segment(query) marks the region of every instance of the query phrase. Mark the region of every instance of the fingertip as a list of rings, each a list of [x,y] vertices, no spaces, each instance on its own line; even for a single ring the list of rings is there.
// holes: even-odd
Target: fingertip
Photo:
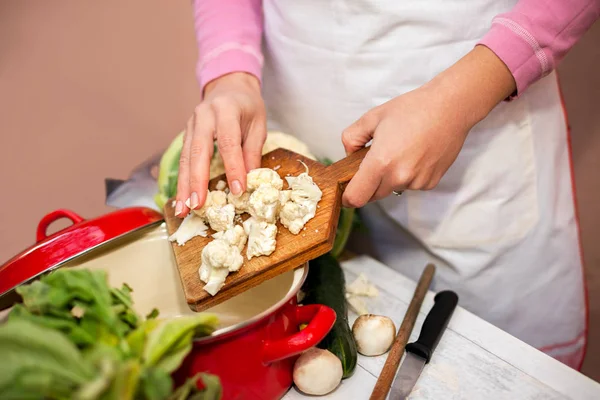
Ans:
[[[241,182],[237,179],[234,179],[229,185],[230,189],[232,194],[236,196],[240,195],[244,190],[244,187]]]

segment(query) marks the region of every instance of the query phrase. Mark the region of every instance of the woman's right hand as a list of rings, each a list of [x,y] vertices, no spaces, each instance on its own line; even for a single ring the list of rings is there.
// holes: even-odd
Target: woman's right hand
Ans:
[[[211,159],[215,139],[224,163],[229,189],[234,194],[242,193],[246,187],[246,175],[249,170],[260,167],[262,150],[266,137],[266,113],[258,79],[252,75],[240,72],[229,74],[214,80],[206,85],[203,100],[196,108],[193,115],[188,121],[180,161],[175,211],[175,216],[184,217],[190,209],[197,209],[204,204],[207,194]]]

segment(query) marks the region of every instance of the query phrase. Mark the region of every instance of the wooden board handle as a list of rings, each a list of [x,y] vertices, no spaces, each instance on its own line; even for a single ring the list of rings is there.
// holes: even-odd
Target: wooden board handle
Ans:
[[[392,345],[385,363],[371,395],[370,400],[385,400],[397,373],[400,362],[422,304],[435,272],[435,266],[429,263],[424,270],[420,278],[397,335]]]
[[[343,192],[348,183],[354,176],[358,170],[361,163],[368,151],[370,147],[365,147],[334,163],[325,169],[325,173],[329,175],[339,183]]]

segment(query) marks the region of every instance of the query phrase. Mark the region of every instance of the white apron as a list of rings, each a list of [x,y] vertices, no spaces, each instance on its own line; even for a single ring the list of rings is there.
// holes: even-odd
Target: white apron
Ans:
[[[458,158],[434,191],[407,191],[401,197],[391,196],[361,210],[369,229],[373,254],[386,264],[416,281],[427,261],[434,260],[438,266],[433,290],[452,289],[459,293],[462,306],[493,324],[575,368],[580,368],[586,341],[586,309],[577,222],[575,215],[567,131],[556,78],[553,73],[534,85],[516,101],[501,104],[471,131]],[[487,31],[494,16],[511,9],[518,0],[264,0],[265,38],[264,95],[268,110],[270,128],[294,134],[308,143],[317,156],[338,159],[344,156],[340,132],[369,109],[425,83],[466,54]]]

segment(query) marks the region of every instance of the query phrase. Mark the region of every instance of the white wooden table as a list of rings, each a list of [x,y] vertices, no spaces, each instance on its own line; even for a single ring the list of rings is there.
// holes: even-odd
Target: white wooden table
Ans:
[[[590,379],[461,308],[460,303],[438,345],[431,361],[424,369],[409,398],[416,399],[513,400],[518,399],[600,399],[600,384]],[[399,273],[369,257],[361,256],[342,263],[348,283],[354,280],[360,272],[364,272],[372,283],[380,289],[378,298],[365,298],[370,313],[388,316],[399,327],[412,297],[416,284]],[[333,393],[319,398],[341,400],[368,399],[384,364],[387,354],[377,357],[364,357],[359,355],[358,365],[353,376],[345,380]],[[425,316],[433,305],[434,293],[429,292],[425,299],[411,336],[410,341],[416,340]],[[303,400],[308,397],[293,388],[285,395],[284,400]],[[358,316],[351,313],[349,317],[351,325]]]

